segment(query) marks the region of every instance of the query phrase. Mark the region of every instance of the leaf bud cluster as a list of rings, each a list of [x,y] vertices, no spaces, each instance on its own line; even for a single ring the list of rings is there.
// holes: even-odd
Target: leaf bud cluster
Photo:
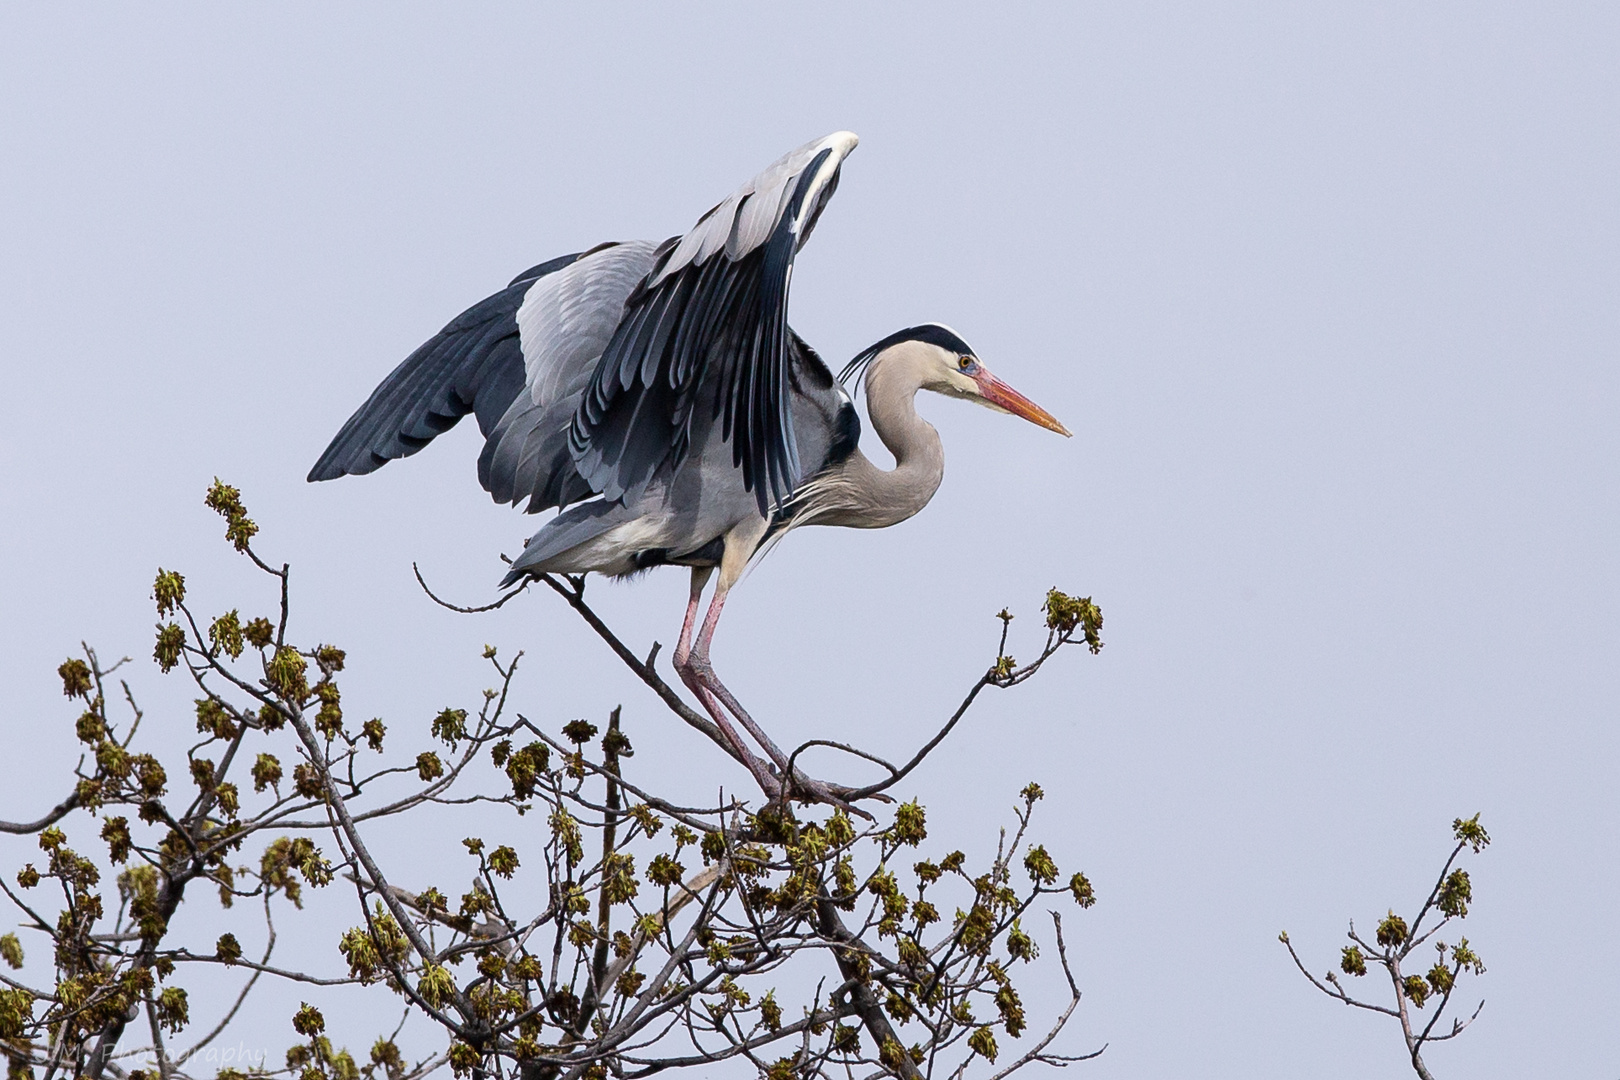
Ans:
[[[186,633],[177,623],[170,622],[158,626],[154,647],[153,657],[163,673],[169,672],[179,663],[186,641]]]
[[[1071,878],[1069,884],[1069,889],[1076,904],[1082,908],[1089,908],[1095,904],[1096,898],[1094,887],[1085,874],[1076,872]]]
[[[1453,823],[1454,836],[1459,841],[1470,845],[1474,853],[1478,853],[1490,843],[1490,837],[1480,822],[1481,814],[1477,813],[1468,819],[1456,819]]]
[[[226,519],[227,526],[225,536],[239,552],[247,552],[252,537],[258,533],[258,526],[248,518],[237,488],[224,484],[216,477],[205,498],[205,505]]]
[[[208,631],[209,642],[216,654],[222,652],[234,660],[240,657],[245,648],[244,634],[238,611],[233,609],[211,621]]]
[[[58,674],[63,682],[65,696],[70,698],[79,697],[88,699],[93,688],[91,671],[83,660],[70,658],[58,667]]]
[[[306,1002],[302,1002],[300,1007],[292,1019],[292,1025],[295,1031],[302,1035],[309,1036],[317,1035],[324,1031],[325,1025],[324,1017],[316,1007]]]
[[[177,572],[169,571],[158,568],[152,594],[159,616],[166,616],[175,611],[184,600],[185,594],[184,577]]]
[[[1471,883],[1467,872],[1459,868],[1450,872],[1443,881],[1436,902],[1437,906],[1442,913],[1449,917],[1466,917],[1468,913],[1468,905],[1472,898]]]
[[[444,708],[432,721],[431,728],[433,736],[446,743],[453,753],[461,739],[466,737],[466,729],[467,711],[462,709]]]
[[[287,701],[301,702],[308,697],[310,692],[307,680],[307,663],[302,655],[293,647],[284,645],[277,649],[265,666],[265,676],[267,684]]]
[[[1382,921],[1378,924],[1376,932],[1376,940],[1379,945],[1388,948],[1400,947],[1407,939],[1409,934],[1408,925],[1403,918],[1390,911]]]
[[[508,742],[506,751],[501,751],[501,743],[492,749],[492,757],[510,752],[505,761],[505,773],[512,784],[514,796],[520,799],[533,797],[538,782],[549,766],[550,748],[543,742],[537,740],[512,753]]]
[[[1054,587],[1050,589],[1043,605],[1046,625],[1049,630],[1066,637],[1072,634],[1078,629],[1091,652],[1096,655],[1104,645],[1099,635],[1103,624],[1103,616],[1099,607],[1088,597],[1077,598],[1069,596]]]

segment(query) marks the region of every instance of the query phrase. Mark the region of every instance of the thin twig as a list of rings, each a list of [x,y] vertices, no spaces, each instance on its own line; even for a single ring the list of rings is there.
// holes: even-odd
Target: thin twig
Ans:
[[[266,891],[263,900],[268,937],[266,948],[262,959],[226,1014],[213,1029],[194,1045],[178,1057],[177,1063],[182,1065],[221,1034],[234,1018],[261,975],[273,952],[276,941],[276,934],[271,917],[270,896]]]
[[[530,583],[526,581],[521,585],[505,594],[497,601],[481,606],[462,606],[443,600],[432,591],[426,583],[416,563],[412,563],[413,572],[421,588],[432,601],[442,607],[463,614],[483,613],[499,609],[516,596],[526,591]]]
[[[41,818],[33,822],[19,823],[0,821],[0,833],[19,835],[28,835],[42,831],[64,817],[80,805],[80,797],[76,788],[72,793],[54,807]]]

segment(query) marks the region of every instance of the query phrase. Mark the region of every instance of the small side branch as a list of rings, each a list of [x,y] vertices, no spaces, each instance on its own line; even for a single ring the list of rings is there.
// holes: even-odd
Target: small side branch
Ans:
[[[412,566],[415,577],[425,594],[435,603],[449,610],[464,614],[475,614],[497,610],[518,595],[528,590],[529,583],[526,582],[502,595],[497,601],[481,606],[463,606],[454,604],[441,598],[432,591],[425,581],[417,565],[414,561]]]
[[[1039,1063],[1062,1067],[1068,1064],[1098,1058],[1107,1048],[1107,1043],[1095,1051],[1081,1055],[1058,1055],[1046,1053],[1046,1049],[1065,1027],[1082,997],[1074,978],[1068,961],[1060,914],[1052,912],[1060,963],[1071,993],[1071,998],[1046,1035],[1033,1047],[1009,1066],[992,1076],[989,1080],[1002,1080],[1031,1063]]]
[[[27,823],[19,823],[0,821],[0,833],[19,835],[27,835],[39,832],[60,820],[80,805],[80,798],[77,789],[40,819]]]
[[[1285,931],[1278,938],[1285,946],[1299,971],[1311,984],[1324,993],[1348,1005],[1398,1018],[1400,1014],[1397,1010],[1360,1001],[1349,996],[1335,976],[1328,974],[1327,982],[1317,979],[1305,966],[1294,948],[1288,935]]]

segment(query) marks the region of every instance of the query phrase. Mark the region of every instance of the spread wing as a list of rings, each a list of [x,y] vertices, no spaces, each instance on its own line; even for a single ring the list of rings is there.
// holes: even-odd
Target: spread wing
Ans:
[[[568,448],[583,483],[611,500],[634,500],[661,469],[678,467],[687,455],[694,409],[711,408],[763,513],[785,501],[799,477],[790,395],[790,362],[786,309],[792,262],[836,187],[842,162],[857,144],[856,135],[842,131],[790,152],[703,216],[687,235],[661,247],[648,275],[627,299],[622,316],[588,381],[568,434]]]
[[[414,352],[383,381],[340,430],[307,476],[311,482],[369,473],[394,459],[414,454],[470,412],[476,412],[481,431],[487,435],[524,384],[524,368],[514,316],[534,282],[576,261],[577,254],[547,261],[522,273],[506,288],[465,311]]]
[[[497,501],[515,503],[528,497],[530,513],[583,498],[594,493],[577,472],[567,449],[567,431],[591,374],[624,313],[627,298],[651,270],[658,248],[649,242],[611,244],[544,263],[520,275],[510,286],[468,309],[398,366],[346,423],[309,474],[310,481],[371,472],[395,458],[411,455],[473,411],[487,440],[479,461],[479,480]]]

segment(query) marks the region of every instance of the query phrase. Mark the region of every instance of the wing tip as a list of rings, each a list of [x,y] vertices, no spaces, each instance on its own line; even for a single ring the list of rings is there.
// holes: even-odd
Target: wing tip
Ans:
[[[343,455],[334,447],[321,457],[306,476],[306,482],[313,483],[331,480],[350,475],[363,475],[373,472],[393,459],[368,448],[358,456],[353,453]],[[406,450],[406,456],[416,451]]]
[[[332,455],[326,453],[312,467],[306,477],[306,483],[316,483],[334,479],[346,474],[347,470],[332,459]]]
[[[822,139],[819,144],[841,150],[840,157],[846,156],[854,150],[859,144],[859,136],[852,131],[846,129],[832,133]]]

